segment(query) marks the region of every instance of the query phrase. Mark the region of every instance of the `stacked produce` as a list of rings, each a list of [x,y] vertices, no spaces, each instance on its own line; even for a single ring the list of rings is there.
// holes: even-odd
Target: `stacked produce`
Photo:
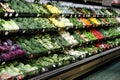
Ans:
[[[119,35],[120,35],[119,27],[110,27],[112,28],[103,29],[99,29],[100,32],[106,37],[112,37],[110,38],[115,37]]]
[[[101,23],[99,22],[97,18],[89,18],[90,22],[95,25],[99,26]]]
[[[34,67],[28,64],[26,64],[14,62],[15,63],[8,64],[10,65],[5,65],[5,68],[4,66],[0,66],[1,67],[0,74],[1,80],[3,80],[14,79],[16,76],[20,76],[20,78],[18,77],[18,79],[22,79],[24,77],[29,74],[32,74],[30,75],[35,74],[35,70],[38,70],[38,68],[36,67]],[[36,71],[36,72],[37,72],[38,71]],[[32,73],[29,73],[30,72]]]
[[[98,47],[96,48],[101,48],[101,50],[106,50],[110,48],[112,46],[106,43],[99,43],[101,42],[94,44],[94,46]]]
[[[72,30],[71,35],[73,35],[76,40],[80,43],[85,43],[85,41],[80,35],[77,31],[73,31]]]
[[[50,29],[55,29],[56,27],[52,24],[51,23],[47,18],[16,18],[14,19],[13,19],[18,25],[20,28],[21,29],[27,29],[25,30],[34,29],[39,29],[37,30],[42,29],[47,29],[52,30]],[[29,26],[29,24],[30,24],[30,25]]]
[[[6,11],[1,5],[0,8],[0,12],[6,12]],[[1,2],[0,4],[2,4]]]
[[[103,39],[104,37],[105,36],[98,31],[99,30],[94,29],[90,29],[90,32],[98,39]],[[107,32],[107,31],[106,30],[106,32]]]
[[[68,54],[77,58],[82,57],[80,58],[85,58],[87,53],[88,52],[82,51],[84,50],[79,51],[77,50],[71,49],[69,50],[65,50],[64,53],[67,54]]]
[[[57,15],[61,13],[61,11],[56,7],[52,5],[47,4],[47,5],[44,6],[49,10],[47,11],[49,11],[53,14],[57,14]]]
[[[71,45],[77,45],[78,43],[78,41],[71,35],[69,34],[71,33],[64,31],[60,31],[62,32],[59,32],[62,37]]]
[[[0,59],[5,60],[10,60],[15,58],[18,57],[25,55],[25,53],[21,48],[21,46],[15,43],[10,39],[0,39]]]
[[[104,15],[115,16],[117,15],[117,12],[113,9],[101,9],[101,11],[102,11],[106,14]]]
[[[62,4],[58,2],[59,3],[54,3],[53,5],[57,7],[60,11],[62,14],[74,14],[74,12],[72,8],[68,6],[64,5],[62,5]]]
[[[0,25],[0,30],[2,31],[6,30],[4,31],[18,31],[20,29],[25,29],[26,31],[29,30],[27,31],[37,29],[39,30],[42,29],[50,30],[48,31],[56,29],[58,27],[56,27],[52,24],[51,23],[47,18],[14,18],[16,19],[4,20],[2,19],[0,20],[1,24],[0,22],[1,27]]]
[[[36,56],[37,56],[41,53],[48,52],[52,50],[58,49],[71,46],[73,45],[77,45],[78,44],[77,40],[75,40],[73,36],[72,36],[67,32],[60,32],[60,34],[52,35],[47,34],[43,35],[37,35],[26,37],[24,36],[18,37],[17,36],[15,40],[17,44],[21,45],[22,48],[26,53],[28,55],[31,55],[32,53],[32,57]],[[28,56],[30,57],[31,57],[31,56]]]
[[[20,79],[20,80],[25,77],[28,76],[35,75],[33,74],[38,74],[40,70],[44,71],[46,69],[43,67],[48,67],[48,69],[52,66],[50,65],[55,65],[52,67],[56,67],[56,63],[60,62],[58,63],[60,63],[59,66],[63,65],[68,64],[70,59],[71,59],[71,56],[63,54],[62,55],[54,54],[55,55],[50,55],[47,57],[41,57],[37,59],[31,60],[26,61],[26,63],[20,62],[15,61],[15,62],[9,64],[1,65],[0,68],[1,68],[0,70],[0,74],[1,80],[12,79],[16,78],[14,77],[19,75],[20,77],[17,78]]]
[[[92,25],[92,24],[88,19],[84,18],[80,18],[80,19],[84,24],[84,26],[91,27]]]
[[[58,20],[64,23],[66,27],[73,27],[73,23],[71,23],[69,19],[63,17],[59,17],[61,18],[58,18]]]
[[[58,17],[60,18],[55,19],[57,18],[49,18],[49,19],[53,24],[59,28],[69,28],[73,27],[73,23],[71,22],[70,21],[70,20],[64,17]]]
[[[5,80],[9,78],[13,80],[13,77],[18,76],[16,80],[21,80],[26,77],[44,72],[50,70],[55,69],[55,68],[69,64],[73,60],[82,59],[97,54],[101,51],[104,51],[113,47],[116,46],[120,45],[120,39],[115,37],[117,37],[120,35],[120,27],[115,27],[114,25],[118,25],[120,22],[120,18],[110,18],[110,16],[117,16],[119,12],[117,12],[113,9],[98,8],[79,7],[75,7],[75,5],[64,5],[59,3],[49,4],[38,4],[39,1],[40,0],[34,0],[38,2],[34,3],[30,3],[25,0],[7,0],[7,3],[0,3],[0,12],[11,12],[9,13],[4,13],[4,17],[6,16],[6,18],[4,19],[0,19],[0,33],[9,32],[9,31],[16,32],[16,33],[28,31],[30,33],[38,32],[53,31],[57,31],[59,32],[46,33],[30,35],[29,34],[8,38],[1,38],[0,41],[0,62],[9,60],[14,59],[20,57],[26,58],[26,60],[18,60],[11,62],[13,63],[6,62],[1,65],[0,66],[0,80]],[[111,25],[110,29],[109,27],[102,29],[94,28],[94,27],[108,26]],[[11,16],[16,16],[18,13],[19,17],[15,18],[9,19],[6,15]],[[42,15],[47,18],[38,18],[38,16],[40,16]],[[31,17],[35,15],[36,15],[37,18],[33,18]],[[72,30],[69,28],[78,29],[76,30]],[[105,39],[110,39],[110,38],[114,40],[107,40]],[[20,18],[20,16],[24,17],[25,18]],[[50,15],[52,16],[47,16],[45,15]],[[100,18],[95,18],[97,16]],[[80,28],[84,28],[85,29],[80,29]],[[104,38],[104,42],[102,41]],[[114,27],[112,27],[113,24]],[[70,17],[68,18],[65,17]],[[105,18],[102,17],[107,17]]]
[[[88,45],[90,46],[80,47],[74,49],[66,50],[64,50],[65,55],[66,54],[68,54],[75,57],[76,58],[84,58],[97,54],[100,49],[101,51],[101,47],[96,47],[93,45]]]
[[[120,39],[118,38],[114,39],[116,40],[107,41],[107,45],[108,44],[115,47],[115,46],[119,46],[120,44]]]
[[[41,5],[33,3],[26,2],[26,0],[18,0],[16,1],[12,0],[8,0],[8,4],[15,12],[19,12],[32,13],[36,13],[40,14],[38,13],[45,14],[49,14],[49,12]]]
[[[55,8],[56,6],[58,10],[59,8],[59,11],[63,14],[79,14],[88,15],[92,15],[105,16],[105,15],[110,16],[114,16],[118,15],[118,12],[114,9],[113,9],[107,8],[109,9],[103,8],[94,8],[94,6],[88,7],[90,8],[86,7],[81,7],[83,8],[79,7],[82,5],[77,6],[79,5],[75,6],[74,7],[74,3],[70,3],[69,5],[65,5],[63,2],[63,4],[58,2],[56,2],[52,4]],[[92,8],[91,9],[91,7],[92,7]],[[51,10],[52,12],[52,9]]]
[[[83,26],[83,22],[79,20],[81,19],[74,18],[69,18],[70,22],[73,23],[74,27],[81,28],[85,27]]]
[[[112,25],[116,24],[116,26],[119,22],[114,18],[106,18],[106,19],[109,23],[110,24],[114,24]]]
[[[65,28],[66,26],[64,22],[63,24],[63,22],[58,20],[54,18],[49,18],[49,19],[53,24],[59,28]]]
[[[0,11],[3,12],[14,12],[14,10],[10,8],[8,4],[4,3],[1,3],[0,1]]]
[[[80,42],[80,44],[85,42],[92,41],[97,39],[93,34],[86,30],[81,30],[83,31],[77,30],[75,32],[74,30],[72,34],[75,38],[76,39]]]
[[[20,45],[21,45],[21,46],[26,53],[28,55],[32,54],[36,56],[43,52],[48,52],[46,51],[55,49],[60,48],[60,47],[56,41],[54,43],[52,40],[51,36],[48,34],[47,34],[43,36],[41,35],[31,36],[27,38],[23,36],[21,37],[16,38],[16,42]]]
[[[58,27],[59,28],[66,28],[68,29],[74,26],[76,29],[76,27],[78,28],[82,28],[86,26],[89,27],[95,24],[96,25],[103,25],[101,24],[105,25],[112,24],[110,25],[115,24],[119,24],[119,18],[115,19],[116,18],[105,18],[107,19],[101,18],[97,18],[99,19],[93,18],[87,18],[89,19],[83,18],[78,18],[80,19],[74,18],[69,18],[71,19],[63,18],[59,17],[58,19],[52,18],[46,19],[48,18],[16,18],[8,20],[1,19],[0,22],[1,22],[0,25],[1,25],[0,28],[1,26],[0,30],[2,31],[6,30],[11,31],[18,31],[20,29],[32,30],[36,29],[40,30],[38,29],[45,29],[51,31],[49,30],[54,30]],[[30,24],[32,25],[29,25]]]

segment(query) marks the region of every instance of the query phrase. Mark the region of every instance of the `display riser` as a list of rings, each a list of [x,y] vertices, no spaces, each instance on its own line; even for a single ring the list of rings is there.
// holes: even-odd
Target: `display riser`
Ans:
[[[68,80],[72,80],[80,76],[81,76],[86,73],[104,64],[118,57],[120,57],[120,50],[113,52],[112,53],[99,58],[89,62],[85,64],[84,64],[72,69],[73,70],[70,70],[59,75],[58,75],[55,77],[50,78],[49,80],[64,80],[62,79]]]

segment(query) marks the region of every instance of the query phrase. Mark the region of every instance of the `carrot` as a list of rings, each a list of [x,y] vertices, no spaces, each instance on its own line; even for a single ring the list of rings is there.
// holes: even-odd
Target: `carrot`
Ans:
[[[91,21],[88,21],[88,20],[84,18],[80,18],[83,23],[89,27],[93,25],[89,22]]]

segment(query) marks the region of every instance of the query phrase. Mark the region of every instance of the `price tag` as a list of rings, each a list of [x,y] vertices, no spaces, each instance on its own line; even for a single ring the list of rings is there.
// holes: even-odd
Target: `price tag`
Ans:
[[[8,35],[10,33],[6,31],[5,34],[6,35]]]
[[[71,45],[71,48],[73,48],[73,45]]]
[[[54,64],[51,66],[56,67],[56,65]]]
[[[70,16],[71,17],[73,17],[72,13]]]
[[[89,55],[92,55],[92,53],[89,53]]]
[[[7,17],[8,15],[8,13],[5,13],[4,16]]]
[[[2,65],[6,64],[4,63],[6,62],[2,62]]]
[[[52,51],[48,51],[48,54],[52,53],[50,52]]]
[[[78,16],[81,17],[80,13]]]
[[[75,61],[75,58],[73,56],[72,60]]]
[[[25,33],[27,31],[23,30],[22,33]]]
[[[62,47],[63,50],[66,48]]]
[[[78,29],[77,25],[75,28]]]
[[[47,70],[44,68],[42,68],[42,72],[45,72]]]
[[[45,29],[43,29],[42,32],[45,32]]]
[[[59,61],[58,65],[61,66],[62,65]]]
[[[68,28],[70,27],[66,27],[66,30],[70,29]]]
[[[86,17],[85,13],[84,15],[83,13],[83,17]]]
[[[97,15],[97,17],[100,17],[100,15]]]
[[[41,14],[37,14],[37,17],[41,16],[39,15]]]
[[[17,13],[16,12],[15,17],[18,17],[19,14]]]
[[[74,17],[76,18],[77,17],[76,13]]]
[[[62,17],[64,17],[64,14],[62,14]]]
[[[87,15],[87,17],[90,17],[90,15]]]
[[[12,13],[10,13],[9,16],[10,17],[14,14]]]

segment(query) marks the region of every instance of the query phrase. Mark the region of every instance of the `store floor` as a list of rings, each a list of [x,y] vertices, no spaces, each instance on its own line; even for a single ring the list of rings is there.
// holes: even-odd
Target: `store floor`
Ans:
[[[120,59],[116,59],[116,60],[110,62],[105,65],[98,68],[92,71],[88,74],[87,74],[82,77],[80,77],[74,80],[120,80]]]

